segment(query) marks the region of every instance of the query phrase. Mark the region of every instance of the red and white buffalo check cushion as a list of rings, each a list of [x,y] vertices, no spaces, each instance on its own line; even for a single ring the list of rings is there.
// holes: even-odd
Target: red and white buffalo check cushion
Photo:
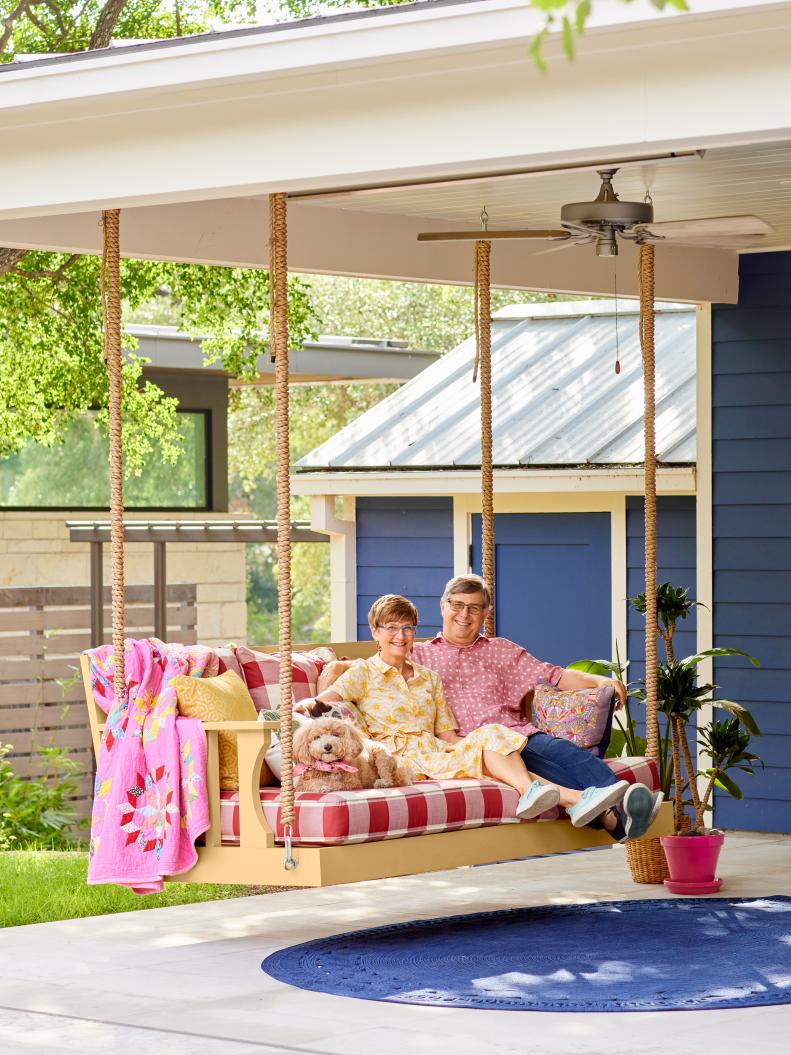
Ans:
[[[238,646],[235,650],[235,656],[243,673],[243,677],[257,710],[279,710],[280,700],[279,677],[279,654],[270,655],[255,651],[245,646]],[[318,678],[325,662],[310,653],[292,652],[292,696],[295,703],[312,697],[316,694]]]
[[[492,780],[458,780],[424,781],[409,787],[326,793],[295,793],[294,840],[305,845],[335,845],[395,838],[505,823],[520,823],[514,815],[519,795],[512,789]],[[620,779],[644,783],[653,790],[658,790],[658,772],[655,762],[641,758],[606,761]],[[221,796],[221,828],[223,843],[239,842],[238,792],[223,792]],[[280,787],[260,788],[264,816],[280,841],[283,837],[279,805]],[[538,819],[551,820],[565,815],[561,809],[555,808]]]

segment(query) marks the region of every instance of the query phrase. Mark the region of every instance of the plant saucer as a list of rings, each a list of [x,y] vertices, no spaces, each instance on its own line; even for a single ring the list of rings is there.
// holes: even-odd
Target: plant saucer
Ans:
[[[712,880],[701,882],[686,882],[669,879],[664,880],[665,887],[673,893],[686,896],[713,894],[718,892],[722,885],[722,879],[717,877]]]

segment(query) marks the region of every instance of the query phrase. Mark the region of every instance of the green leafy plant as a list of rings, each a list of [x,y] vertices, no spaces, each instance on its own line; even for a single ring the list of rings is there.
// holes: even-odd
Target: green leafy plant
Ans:
[[[0,743],[0,850],[14,850],[32,847],[52,849],[70,849],[78,842],[76,831],[86,825],[86,821],[77,819],[72,800],[77,792],[77,778],[81,769],[62,747],[38,747],[39,756],[47,762],[44,774],[36,779],[26,780],[16,773],[7,757],[11,749],[10,745]]]
[[[696,830],[703,828],[704,814],[709,807],[710,800],[714,787],[717,786],[739,801],[743,796],[741,789],[729,775],[729,771],[735,770],[754,775],[756,765],[763,765],[759,757],[748,750],[752,734],[756,731],[743,727],[742,722],[737,715],[728,719],[709,722],[699,733],[700,744],[711,758],[713,764],[704,771],[709,779],[706,789],[696,809]]]
[[[688,600],[688,588],[674,587],[666,582],[657,585],[657,631],[664,644],[668,661],[673,661],[673,638],[678,620],[685,619],[693,607],[699,606],[704,607],[701,602]],[[636,611],[645,616],[647,611],[646,596],[644,592],[629,600]]]
[[[705,659],[732,656],[743,656],[755,667],[761,666],[756,658],[741,649],[726,647],[708,649],[680,660],[674,659],[673,642],[677,621],[685,618],[697,602],[689,600],[687,589],[664,583],[657,586],[657,633],[665,644],[666,662],[657,665],[657,689],[658,709],[665,719],[660,737],[658,765],[662,790],[669,796],[672,786],[674,794],[674,828],[677,835],[686,831],[684,794],[688,791],[695,811],[694,834],[702,831],[705,811],[710,808],[711,795],[715,784],[730,794],[739,789],[727,775],[729,769],[746,766],[749,772],[760,759],[746,751],[751,737],[761,732],[748,709],[736,702],[715,697],[717,685],[697,683],[697,667]],[[696,766],[692,759],[687,733],[688,724],[702,707],[710,705],[729,713],[731,717],[723,722],[713,719],[698,729],[699,746],[712,756],[712,766],[707,772],[709,784],[702,798],[698,790]],[[631,692],[631,697],[645,702],[647,695],[646,683],[643,679]],[[630,600],[635,609],[646,615],[646,599],[643,593]]]

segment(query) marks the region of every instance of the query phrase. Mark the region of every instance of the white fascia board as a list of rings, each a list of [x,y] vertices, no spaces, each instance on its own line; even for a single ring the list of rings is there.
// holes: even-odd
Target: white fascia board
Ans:
[[[291,474],[292,493],[302,495],[328,495],[379,496],[408,495],[419,496],[480,494],[480,471],[446,470],[438,472],[423,471],[320,472]],[[494,489],[496,494],[602,493],[642,494],[643,490],[643,473],[641,468],[618,468],[608,469],[494,470]],[[662,494],[695,495],[696,486],[694,466],[662,467],[657,470],[657,492]]]
[[[286,23],[262,27],[260,32],[219,32],[137,46],[118,46],[91,53],[13,64],[0,74],[0,112],[84,99],[94,103],[103,97],[129,93],[204,87],[210,84],[311,72],[416,58],[462,50],[528,44],[544,24],[544,16],[524,0],[480,0],[476,3],[387,11],[385,17],[329,18],[306,23]],[[625,4],[620,0],[599,0],[588,21],[587,34],[597,37],[652,23],[663,26],[682,21],[688,25],[730,15],[757,15],[765,10],[788,7],[788,0],[771,0],[757,5],[731,0],[696,0],[693,12],[657,11],[650,5]],[[546,46],[556,51],[559,26],[552,29]]]
[[[386,62],[464,48],[513,44],[515,38],[527,41],[541,28],[542,17],[522,0],[482,0],[474,4],[388,12],[386,17],[326,19],[313,25],[283,23],[259,33],[205,35],[154,47],[119,47],[70,59],[39,64],[22,63],[0,74],[0,112],[16,108],[141,91],[147,93],[163,89],[187,89],[249,78],[269,78],[297,72],[303,75],[327,69]]]

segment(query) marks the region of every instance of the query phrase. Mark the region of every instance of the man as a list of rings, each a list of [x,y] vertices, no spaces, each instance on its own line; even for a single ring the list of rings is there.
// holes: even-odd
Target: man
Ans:
[[[609,787],[618,783],[617,777],[603,761],[579,746],[539,731],[526,719],[523,699],[545,680],[565,690],[595,687],[601,684],[614,685],[618,709],[626,703],[626,689],[622,681],[566,669],[539,661],[519,645],[504,638],[485,638],[480,635],[492,597],[488,585],[480,576],[470,575],[452,579],[446,586],[440,604],[443,621],[443,632],[430,641],[413,646],[414,660],[440,674],[446,695],[463,735],[482,724],[499,723],[514,728],[529,737],[521,753],[528,771],[546,780],[577,789]],[[620,811],[609,810],[591,822],[594,827],[604,826],[618,841],[642,836],[656,816],[663,797],[661,792],[652,793],[644,784],[634,784],[625,792]],[[567,810],[574,824],[576,806]]]

